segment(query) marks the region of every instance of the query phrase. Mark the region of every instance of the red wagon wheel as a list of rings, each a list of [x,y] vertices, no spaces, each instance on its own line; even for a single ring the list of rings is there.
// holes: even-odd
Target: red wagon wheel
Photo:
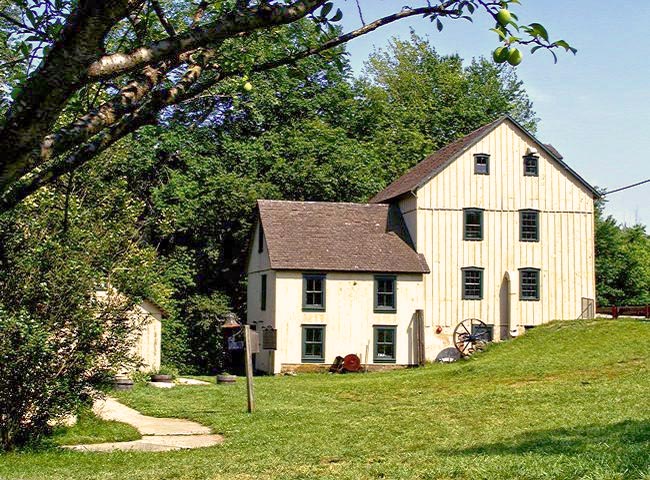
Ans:
[[[361,370],[361,360],[357,355],[353,354],[349,354],[344,357],[343,364],[343,369],[348,372],[357,372]]]

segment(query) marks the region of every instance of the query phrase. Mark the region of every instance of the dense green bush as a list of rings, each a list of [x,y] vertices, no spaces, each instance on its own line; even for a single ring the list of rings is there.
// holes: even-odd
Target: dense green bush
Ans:
[[[79,187],[79,197],[67,197],[55,189],[44,191],[11,213],[0,216],[0,451],[40,440],[57,420],[75,412],[82,405],[89,405],[93,398],[110,383],[113,375],[137,363],[130,351],[139,331],[138,320],[129,314],[139,296],[147,293],[147,284],[153,285],[151,269],[155,259],[150,248],[140,246],[134,216],[140,212],[137,204],[107,189],[93,187],[91,176],[86,176],[84,188]],[[97,295],[98,287],[108,281],[125,294],[102,298]],[[93,204],[93,209],[84,208],[80,197]]]

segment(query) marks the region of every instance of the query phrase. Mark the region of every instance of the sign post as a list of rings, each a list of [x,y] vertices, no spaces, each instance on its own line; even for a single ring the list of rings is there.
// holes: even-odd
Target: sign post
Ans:
[[[253,374],[252,357],[251,333],[250,326],[247,324],[243,326],[244,332],[245,363],[246,376],[247,382],[247,387],[248,413],[252,413],[255,407],[254,396]]]

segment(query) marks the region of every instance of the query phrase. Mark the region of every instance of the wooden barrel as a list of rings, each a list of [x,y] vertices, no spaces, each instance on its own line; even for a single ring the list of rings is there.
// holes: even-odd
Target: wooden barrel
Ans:
[[[220,374],[216,376],[217,382],[217,384],[233,384],[236,382],[236,378],[238,378],[234,375],[224,374]]]
[[[116,378],[113,383],[115,390],[131,390],[133,387],[133,382],[131,379],[127,378]]]

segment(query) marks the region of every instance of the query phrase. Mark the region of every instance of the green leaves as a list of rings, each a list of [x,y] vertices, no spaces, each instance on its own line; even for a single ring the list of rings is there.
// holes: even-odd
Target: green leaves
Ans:
[[[530,29],[530,33],[531,35],[540,37],[547,41],[549,40],[548,33],[545,27],[542,25],[538,23],[532,23],[529,25]]]
[[[573,47],[570,46],[566,41],[562,40],[558,40],[553,43],[553,45],[564,48],[567,51],[571,51],[574,55],[577,53],[577,49]]]
[[[328,16],[331,12],[334,6],[333,2],[326,2],[322,7],[318,16],[316,17],[319,22],[327,24],[330,23],[335,23],[339,21],[343,18],[343,12],[338,8],[332,17],[328,19]]]

